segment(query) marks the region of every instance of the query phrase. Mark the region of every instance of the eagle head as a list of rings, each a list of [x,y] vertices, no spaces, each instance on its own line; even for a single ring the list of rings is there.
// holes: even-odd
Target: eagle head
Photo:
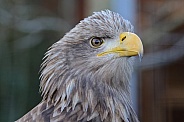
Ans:
[[[108,114],[113,118],[119,117],[126,122],[137,120],[132,109],[131,104],[129,82],[132,73],[134,61],[139,60],[143,54],[143,46],[139,37],[133,33],[133,27],[130,22],[119,15],[119,14],[106,9],[105,11],[97,12],[81,21],[60,40],[51,46],[47,52],[45,58],[45,60],[42,65],[41,81],[40,85],[43,97],[43,100],[45,100],[61,107],[60,111],[71,108],[73,111],[79,103],[81,106],[82,110],[90,113],[88,120],[92,119],[91,117],[95,110],[102,120],[104,120]]]

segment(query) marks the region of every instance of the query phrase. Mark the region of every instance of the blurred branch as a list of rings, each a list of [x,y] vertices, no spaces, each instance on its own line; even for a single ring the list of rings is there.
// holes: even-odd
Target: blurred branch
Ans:
[[[40,34],[29,34],[21,38],[17,38],[19,39],[15,40],[14,47],[16,49],[27,49],[35,46],[40,43],[41,43],[42,39],[43,41],[43,36]]]
[[[179,1],[175,0],[176,1],[171,0],[171,1],[164,2],[160,7],[157,11],[156,9],[156,14],[158,21],[164,19],[168,17],[171,17],[173,13],[174,17],[176,14],[182,15],[183,11],[178,10],[183,7],[183,4],[178,4]]]
[[[147,29],[142,32],[142,40],[144,41],[144,45],[148,45],[156,43],[159,43],[160,41],[159,39],[169,32],[171,32],[177,28],[183,25],[184,25],[184,11],[178,9],[184,4],[180,4],[179,3],[180,7],[178,5],[178,1],[167,1],[169,2],[165,2],[156,12],[156,18],[153,19],[156,20],[156,21],[152,27]]]
[[[51,17],[39,17],[37,18],[36,18],[32,20],[19,20],[15,26],[16,29],[23,32],[32,33],[37,33],[44,30],[62,31],[65,32],[69,29],[67,28],[71,28],[69,24],[65,21],[63,19]]]
[[[155,18],[156,22],[153,27],[150,28],[145,30],[142,34],[142,38],[145,47],[151,47],[155,45],[163,45],[161,44],[167,45],[171,45],[173,46],[167,49],[163,49],[160,51],[155,52],[151,53],[147,53],[144,57],[142,63],[140,64],[143,69],[147,68],[151,68],[153,67],[166,65],[180,59],[184,57],[184,50],[183,52],[184,44],[184,37],[182,33],[178,33],[176,30],[184,25],[184,11],[182,11],[180,10],[182,3],[179,8],[178,4],[178,0],[177,2],[171,1],[167,1],[169,2],[165,2],[164,5],[157,10],[156,15],[157,18]],[[147,48],[148,50],[150,49],[148,48]],[[163,39],[165,40],[160,40]]]
[[[170,48],[165,50],[154,53],[149,54],[145,55],[141,64],[140,64],[142,69],[148,68],[161,66],[166,65],[175,61],[183,57],[184,57],[184,50],[183,52],[184,44],[184,35],[181,39]]]
[[[38,17],[31,20],[25,20],[16,16],[11,14],[11,13],[3,9],[0,9],[0,24],[3,26],[9,27],[12,28],[12,27],[18,30],[19,31],[30,33],[37,33],[44,30],[46,30],[61,31],[65,32],[69,29],[67,28],[71,28],[70,24],[67,22],[60,18],[52,17]],[[12,21],[13,15],[15,19],[16,20],[14,20],[16,24],[13,27],[12,25]]]
[[[63,19],[56,17],[49,17],[45,16],[39,17],[35,17],[32,19],[27,20],[22,17],[17,16],[17,15],[10,12],[4,9],[0,8],[0,26],[2,27],[2,31],[5,27],[7,31],[9,29],[14,29],[14,30],[22,33],[26,33],[26,35],[22,37],[17,38],[16,37],[14,41],[15,43],[14,47],[17,48],[23,49],[32,47],[38,44],[42,41],[43,35],[39,32],[47,31],[66,32],[71,28],[70,24]],[[25,15],[29,14],[28,10],[26,14],[25,10],[27,9],[23,6],[20,6],[19,4],[19,11],[23,11],[24,12],[23,15]],[[2,34],[3,30],[0,35],[3,35],[4,38],[1,38],[1,42],[7,38],[8,34]],[[16,8],[17,8],[17,6],[13,7]],[[31,7],[30,5],[29,7]]]
[[[159,39],[169,32],[173,31],[175,29],[180,26],[184,24],[184,16],[179,16],[181,17],[176,17],[175,19],[175,17],[171,20],[167,20],[159,22],[153,27],[148,29],[143,32],[142,37],[143,42],[144,40],[144,45],[149,45],[155,43],[159,43],[160,41]]]

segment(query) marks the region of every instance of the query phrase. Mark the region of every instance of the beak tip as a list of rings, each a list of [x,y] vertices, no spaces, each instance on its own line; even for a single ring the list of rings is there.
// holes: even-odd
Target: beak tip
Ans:
[[[141,63],[143,57],[143,53],[138,53],[138,56]]]

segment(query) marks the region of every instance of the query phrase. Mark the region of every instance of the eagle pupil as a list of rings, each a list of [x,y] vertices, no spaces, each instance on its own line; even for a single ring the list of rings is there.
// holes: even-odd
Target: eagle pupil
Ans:
[[[96,46],[98,44],[100,44],[100,40],[96,39],[95,42]]]

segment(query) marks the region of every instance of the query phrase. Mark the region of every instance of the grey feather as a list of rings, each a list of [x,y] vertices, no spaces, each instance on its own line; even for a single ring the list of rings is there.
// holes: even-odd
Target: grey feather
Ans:
[[[124,19],[118,14],[108,10],[96,12],[91,16],[83,20],[78,24],[60,40],[50,47],[44,58],[45,60],[42,64],[40,80],[40,89],[42,93],[43,99],[41,103],[23,117],[16,122],[22,122],[26,121],[31,122],[37,121],[44,122],[74,122],[78,121],[83,122],[87,121],[94,122],[139,122],[132,106],[130,95],[130,85],[129,81],[133,70],[133,63],[136,58],[134,57],[113,58],[112,56],[104,57],[97,57],[96,55],[105,49],[102,47],[97,49],[90,47],[89,41],[91,37],[102,37],[106,41],[115,39],[123,32],[133,32],[133,27],[130,22]]]

